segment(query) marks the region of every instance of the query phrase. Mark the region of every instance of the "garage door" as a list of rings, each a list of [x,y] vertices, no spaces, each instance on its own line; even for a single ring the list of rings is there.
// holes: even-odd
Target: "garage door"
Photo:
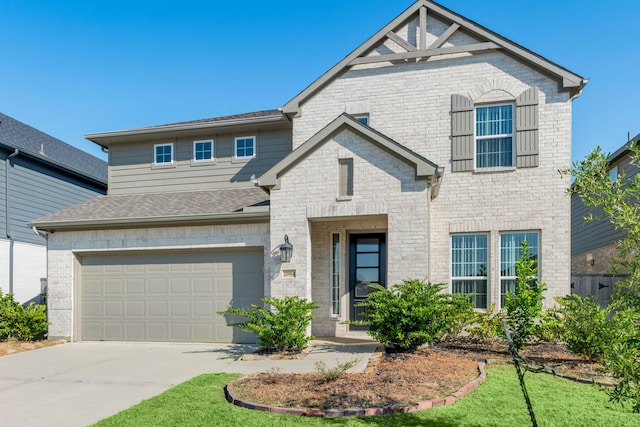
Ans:
[[[215,312],[225,310],[227,306],[248,307],[252,304],[259,304],[263,294],[263,252],[208,253],[158,253],[87,256],[82,257],[79,293],[81,303],[79,320],[81,340],[208,342],[256,342],[255,336],[227,326],[225,318]]]

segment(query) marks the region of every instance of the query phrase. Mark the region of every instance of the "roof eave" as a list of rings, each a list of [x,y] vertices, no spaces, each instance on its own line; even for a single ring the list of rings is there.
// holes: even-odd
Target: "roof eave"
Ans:
[[[144,227],[176,226],[214,224],[268,222],[270,217],[269,207],[257,208],[254,207],[242,212],[227,213],[221,214],[189,215],[154,217],[99,219],[60,221],[34,221],[28,224],[28,226],[52,233],[59,231],[92,230],[97,228],[106,229]]]
[[[288,120],[282,113],[269,116],[247,118],[198,123],[189,123],[152,127],[138,128],[125,130],[86,134],[82,136],[87,139],[103,147],[108,148],[108,143],[127,139],[134,136],[147,136],[156,135],[174,132],[185,132],[197,130],[254,125],[283,122],[288,122]]]

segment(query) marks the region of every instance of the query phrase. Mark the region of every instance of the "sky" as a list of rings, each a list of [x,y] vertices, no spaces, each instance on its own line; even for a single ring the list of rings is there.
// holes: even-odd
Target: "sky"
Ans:
[[[92,0],[0,0],[0,111],[100,158],[107,159],[97,145],[83,138],[84,134],[111,131],[235,114],[280,107],[412,4],[413,0],[324,0],[316,2],[297,0],[232,1]],[[614,0],[607,2],[568,0],[439,0],[442,5],[590,80],[581,97],[573,102],[573,161],[582,160],[596,145],[611,153],[640,131],[640,85],[637,80],[640,61],[640,32],[635,28],[640,6],[637,0]]]

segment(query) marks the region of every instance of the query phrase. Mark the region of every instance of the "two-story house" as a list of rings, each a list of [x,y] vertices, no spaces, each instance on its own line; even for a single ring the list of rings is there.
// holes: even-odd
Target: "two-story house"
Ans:
[[[13,293],[16,300],[22,303],[33,301],[39,303],[41,293],[46,292],[47,262],[46,234],[36,234],[27,224],[35,219],[92,198],[97,195],[106,193],[107,183],[107,163],[11,117],[0,113],[0,287],[3,293]]]
[[[540,279],[548,284],[547,299],[569,293],[570,257],[570,217],[569,178],[557,173],[571,165],[571,106],[587,80],[430,0],[417,1],[278,110],[274,110],[129,130],[91,134],[86,137],[109,150],[109,191],[107,195],[37,220],[33,225],[50,232],[50,335],[86,340],[241,341],[253,339],[226,326],[225,319],[215,313],[229,305],[246,306],[265,296],[299,295],[319,303],[311,329],[316,336],[350,336],[364,333],[343,321],[359,318],[357,305],[369,292],[368,284],[392,285],[406,278],[422,278],[447,284],[451,292],[471,294],[478,310],[501,304],[502,296],[514,286],[514,266],[522,240],[527,240],[538,263]],[[290,261],[279,254],[286,237],[294,249]]]

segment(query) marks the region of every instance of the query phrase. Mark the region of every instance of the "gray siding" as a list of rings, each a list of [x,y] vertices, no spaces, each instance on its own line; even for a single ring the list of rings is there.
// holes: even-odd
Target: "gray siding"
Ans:
[[[40,163],[19,155],[11,160],[13,165],[9,170],[10,194],[10,223],[11,233],[15,240],[25,242],[44,245],[44,241],[41,237],[36,236],[26,224],[41,217],[94,197],[105,192],[92,185],[70,177],[56,170],[44,166]],[[2,194],[6,193],[3,181],[2,186]],[[2,209],[4,215],[4,203]]]
[[[115,144],[109,148],[109,194],[114,195],[170,191],[207,190],[237,186],[253,186],[252,180],[257,178],[292,151],[292,136],[291,129],[274,130],[250,131],[234,134],[219,134],[174,140],[160,140],[135,143]],[[256,158],[245,161],[233,161],[234,139],[243,136],[256,136]],[[152,167],[154,144],[174,143],[175,167]],[[193,140],[214,139],[214,163],[193,163]]]
[[[596,210],[592,211],[586,207],[578,196],[572,196],[571,205],[571,231],[572,255],[580,254],[595,249],[607,246],[615,243],[624,237],[624,233],[620,230],[615,230],[608,220],[604,220],[588,223],[583,222],[583,218],[591,212],[595,215],[599,215],[600,211]],[[627,175],[627,179],[631,179],[638,173],[638,168],[630,163],[628,156],[625,156],[619,161],[611,166],[618,166],[618,171],[624,171]]]

